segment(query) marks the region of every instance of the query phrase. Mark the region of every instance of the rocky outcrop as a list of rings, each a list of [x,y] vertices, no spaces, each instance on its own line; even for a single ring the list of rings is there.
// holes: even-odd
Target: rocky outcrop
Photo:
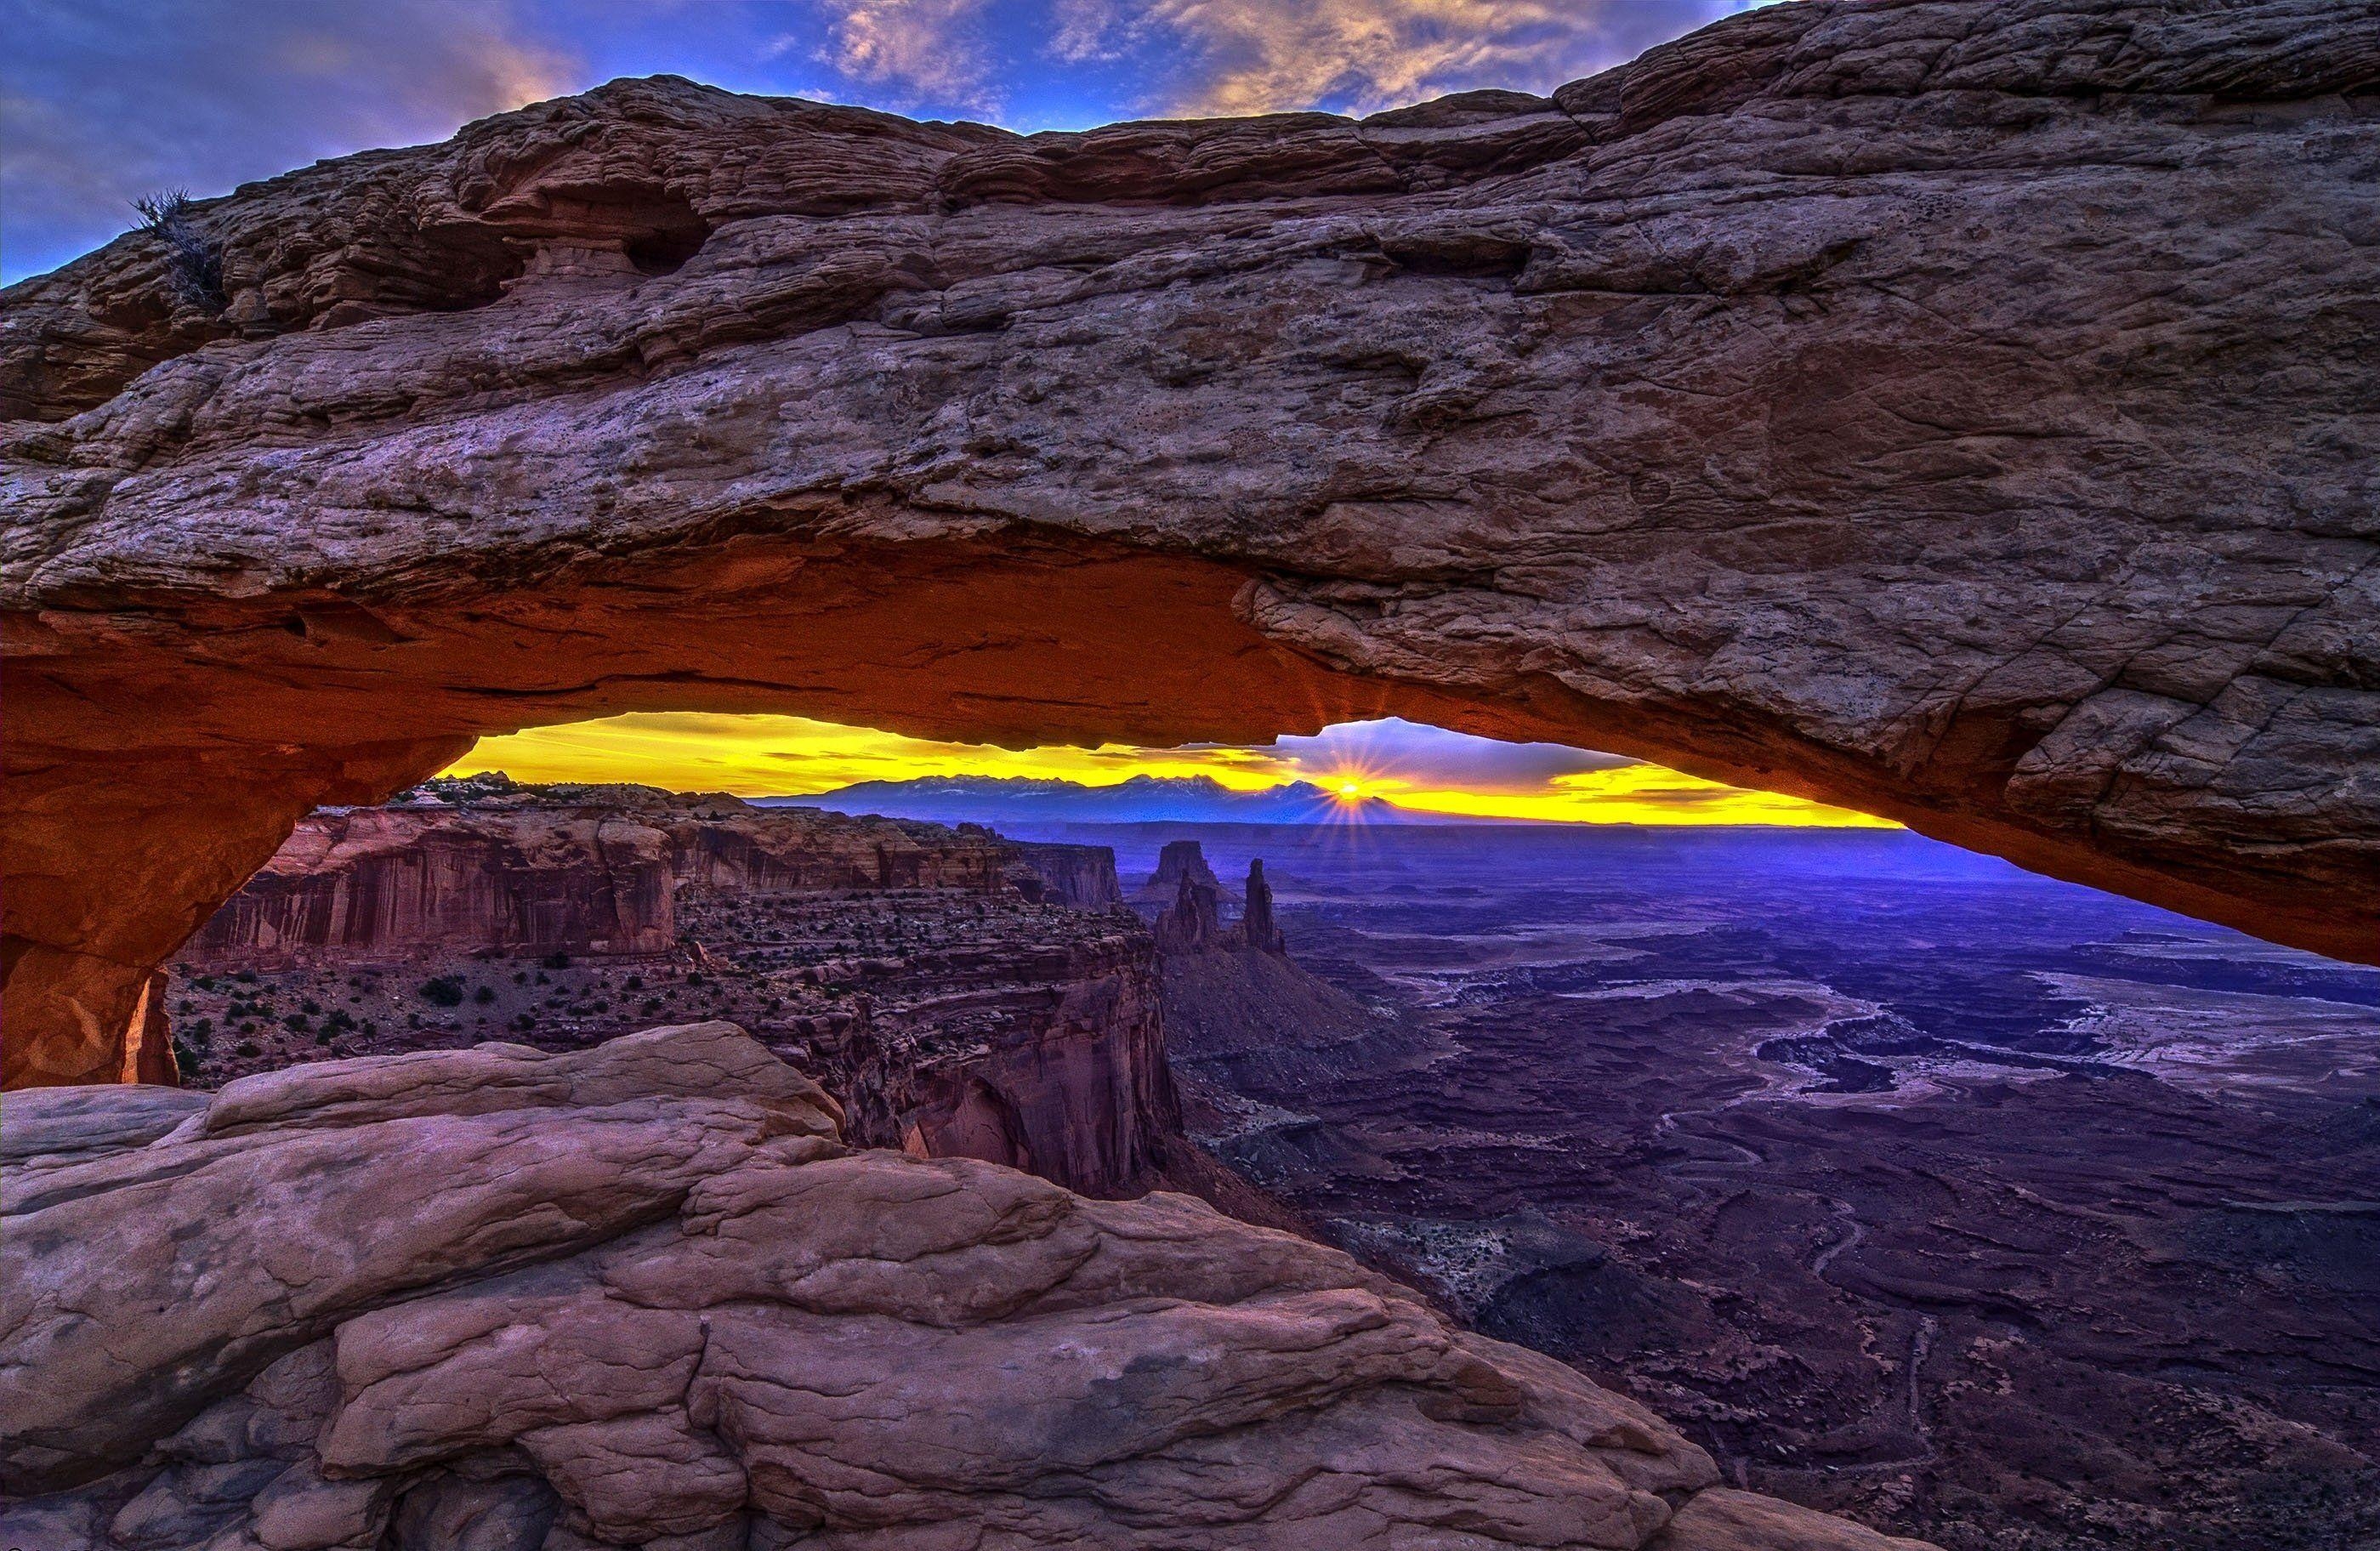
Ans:
[[[328,958],[348,964],[392,963],[443,950],[611,954],[665,953],[678,943],[676,896],[686,888],[731,894],[941,889],[989,893],[1016,890],[1038,901],[1094,909],[1117,900],[1111,854],[1102,847],[1020,845],[984,830],[752,805],[724,794],[691,795],[625,784],[521,787],[501,777],[432,782],[390,806],[322,810],[303,819],[272,860],[202,926],[180,957],[200,967],[250,967]]]
[[[1168,841],[1161,846],[1156,869],[1135,891],[1135,900],[1165,907],[1179,897],[1185,884],[1200,886],[1212,891],[1219,902],[1226,893],[1225,888],[1203,854],[1201,842],[1187,839]]]
[[[662,1028],[567,1056],[509,1046],[319,1064],[249,1079],[210,1098],[165,1090],[58,1088],[6,1097],[0,1205],[17,1269],[0,1289],[0,1541],[56,1551],[141,1551],[163,1545],[692,1551],[1160,1545],[1183,1548],[1565,1546],[1711,1551],[1864,1551],[1887,1544],[1844,1523],[1715,1489],[1711,1460],[1651,1414],[1537,1354],[1453,1330],[1412,1296],[1331,1250],[1232,1221],[1178,1195],[1099,1204],[997,1166],[850,1150],[837,1139],[833,1102],[729,1024]]]
[[[433,954],[486,949],[528,953],[660,954],[675,947],[676,854],[669,831],[596,804],[542,809],[460,809],[442,805],[332,809],[308,817],[261,870],[211,917],[187,946],[182,961],[200,969],[278,967],[310,961],[389,964]]]
[[[2380,24],[2370,0],[1824,0],[1742,15],[1547,98],[1479,92],[1355,122],[1315,114],[1024,137],[643,80],[480,121],[443,144],[323,164],[194,207],[190,228],[220,250],[224,312],[188,306],[154,239],[137,235],[6,294],[5,578],[8,1082],[115,1072],[145,976],[319,804],[378,800],[489,732],[637,709],[775,710],[976,740],[1247,740],[1381,713],[1613,750],[1883,813],[1940,837],[2325,952],[2380,956],[2380,656],[2375,656],[2375,109]]]
[[[1044,910],[935,909],[935,900],[892,895],[864,949],[849,933],[875,900],[819,901],[810,913],[835,917],[801,926],[797,905],[772,913],[772,927],[791,941],[792,978],[837,991],[825,1008],[796,1000],[770,1020],[782,1030],[771,1042],[800,1056],[844,1105],[850,1139],[927,1156],[973,1157],[1028,1170],[1090,1195],[1135,1195],[1163,1181],[1184,1137],[1167,1057],[1160,970],[1151,938],[1130,915]],[[896,942],[887,915],[905,911],[914,937]]]
[[[1009,841],[1015,857],[1003,871],[1009,884],[1028,899],[1082,910],[1103,910],[1123,903],[1112,850],[1106,846]]]
[[[1279,955],[1286,953],[1286,942],[1273,912],[1273,898],[1261,858],[1252,858],[1245,890],[1245,904],[1239,928],[1244,945],[1251,951]]]
[[[1285,952],[1285,942],[1272,911],[1272,898],[1260,858],[1251,861],[1240,919],[1226,926],[1220,918],[1220,902],[1225,893],[1195,839],[1166,842],[1156,872],[1137,895],[1143,901],[1164,900],[1151,928],[1160,952],[1170,958],[1252,951],[1278,955]]]
[[[1228,934],[1220,918],[1219,891],[1214,884],[1199,881],[1187,871],[1179,876],[1174,900],[1158,915],[1151,929],[1160,952],[1169,956],[1197,954],[1222,951]]]
[[[209,1084],[323,1056],[441,1048],[504,1032],[550,1048],[570,1048],[632,1031],[668,1011],[732,1016],[817,1074],[843,1106],[853,1142],[1010,1164],[1099,1197],[1139,1194],[1166,1176],[1183,1137],[1165,1054],[1156,951],[1135,917],[1118,909],[1112,853],[1103,847],[1020,845],[980,828],[862,818],[626,785],[524,786],[488,775],[431,782],[397,804],[314,815],[177,957],[175,988],[149,1000],[161,1025],[168,995],[178,1006],[192,1079]]]

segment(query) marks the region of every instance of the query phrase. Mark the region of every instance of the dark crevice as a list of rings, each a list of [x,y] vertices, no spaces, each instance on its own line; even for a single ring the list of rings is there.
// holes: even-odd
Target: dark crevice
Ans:
[[[691,224],[672,226],[643,236],[630,238],[624,247],[627,257],[638,273],[651,277],[674,273],[703,248],[711,235],[712,227],[696,218]]]

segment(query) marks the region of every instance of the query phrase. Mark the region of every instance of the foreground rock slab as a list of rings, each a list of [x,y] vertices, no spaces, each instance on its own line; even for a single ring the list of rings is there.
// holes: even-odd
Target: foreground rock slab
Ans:
[[[2380,8],[2368,0],[1815,0],[1740,16],[1549,96],[1477,92],[1359,121],[1305,114],[1030,136],[637,80],[475,123],[443,144],[327,162],[203,204],[191,219],[222,251],[223,307],[189,304],[159,242],[139,235],[6,292],[0,342],[0,603],[8,657],[5,848],[11,1084],[117,1077],[148,975],[318,804],[370,802],[445,765],[479,733],[633,710],[779,710],[963,739],[1242,740],[1384,713],[1607,749],[1864,808],[2018,862],[2336,955],[2380,956],[2380,365],[2370,321],[2380,302]]]
[[[164,1548],[815,1551],[1121,1545],[1197,1547],[1651,1547],[1680,1551],[1913,1547],[1765,1499],[1716,1491],[1710,1459],[1642,1408],[1534,1353],[1455,1330],[1403,1290],[1303,1239],[1242,1225],[1183,1196],[1098,1203],[998,1166],[844,1148],[830,1098],[731,1024],[663,1027],[565,1056],[504,1046],[322,1063],[242,1080],[210,1099],[130,1088],[37,1090],[6,1098],[5,1217],[13,1270],[0,1295],[0,1541],[62,1551]]]

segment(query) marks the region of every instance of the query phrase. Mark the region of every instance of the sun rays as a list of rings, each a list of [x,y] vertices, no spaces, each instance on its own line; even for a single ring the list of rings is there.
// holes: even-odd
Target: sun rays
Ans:
[[[1885,820],[1787,795],[1730,787],[1658,766],[1557,745],[1504,744],[1390,719],[1342,724],[1312,736],[1285,736],[1265,745],[1041,747],[1023,750],[925,739],[794,717],[684,714],[627,715],[484,739],[452,772],[502,769],[523,781],[631,782],[682,790],[726,791],[747,796],[816,794],[863,782],[968,776],[1055,780],[1104,787],[1138,776],[1207,777],[1233,791],[1256,792],[1304,781],[1329,794],[1337,818],[1360,824],[1382,803],[1413,812],[1486,819],[1579,823],[1890,827]]]

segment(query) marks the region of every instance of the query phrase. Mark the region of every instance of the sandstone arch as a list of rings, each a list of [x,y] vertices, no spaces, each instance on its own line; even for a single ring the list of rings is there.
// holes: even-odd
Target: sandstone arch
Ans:
[[[1390,711],[1485,733],[1568,740],[1871,809],[1964,844],[2333,954],[2380,960],[2380,6],[2290,0],[2208,7],[2107,0],[1812,2],[1742,16],[1547,98],[1482,92],[1356,122],[1315,114],[1028,137],[640,80],[479,122],[443,145],[325,163],[201,206],[231,302],[219,317],[176,302],[162,250],[138,236],[7,293],[0,366],[6,504],[7,1082],[122,1075],[151,971],[314,803],[372,799],[447,762],[478,733],[634,709],[783,709],[965,738],[1245,738]]]

